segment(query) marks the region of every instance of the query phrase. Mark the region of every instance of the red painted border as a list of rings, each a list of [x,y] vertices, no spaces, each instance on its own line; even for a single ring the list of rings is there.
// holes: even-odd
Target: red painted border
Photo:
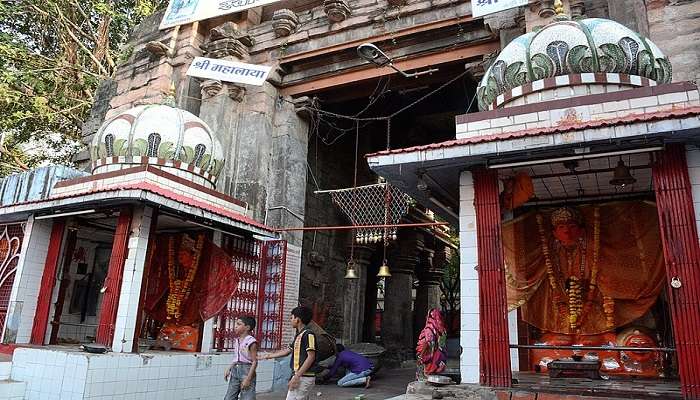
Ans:
[[[682,393],[685,399],[700,399],[700,302],[700,252],[691,185],[689,177],[685,146],[681,144],[670,144],[659,155],[652,167],[666,271],[670,307],[679,367]],[[670,282],[674,277],[678,277],[683,285],[677,289],[671,287]]]
[[[114,237],[113,244],[107,276],[105,280],[105,286],[106,290],[103,299],[96,336],[96,342],[108,347],[112,346],[123,274],[125,263],[128,253],[128,245],[132,216],[132,209],[125,207],[120,212]]]
[[[479,168],[473,172],[475,197],[474,204],[476,208],[479,288],[480,330],[480,384],[492,387],[510,387],[512,383],[507,312],[503,248],[501,240],[501,220],[499,198],[498,171]]]
[[[65,219],[54,219],[50,237],[48,250],[44,266],[41,283],[39,291],[31,336],[30,343],[34,345],[43,345],[45,338],[48,324],[50,305],[54,287],[56,282],[55,277],[58,266],[65,227]]]

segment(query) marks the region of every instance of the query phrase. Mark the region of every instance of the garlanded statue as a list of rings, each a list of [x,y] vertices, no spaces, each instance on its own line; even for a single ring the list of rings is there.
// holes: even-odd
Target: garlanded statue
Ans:
[[[418,373],[418,378],[424,378],[428,375],[438,374],[444,371],[446,367],[447,355],[447,349],[446,345],[447,335],[447,331],[442,314],[438,309],[434,308],[428,312],[426,319],[426,324],[419,336],[416,352],[417,353]]]
[[[503,225],[503,238],[509,311],[520,307],[523,320],[539,330],[540,336],[535,338],[536,343],[555,345],[615,346],[619,340],[619,330],[632,324],[646,324],[650,333],[655,330],[653,319],[643,319],[657,301],[663,287],[665,274],[656,207],[652,202],[628,201],[575,207],[564,207],[552,210],[543,209],[528,213]],[[598,352],[605,370],[627,373],[618,352]],[[537,363],[545,369],[548,361],[570,355],[572,351],[556,351],[534,350],[533,359],[543,358]],[[641,371],[638,375],[657,374],[655,370]],[[647,335],[648,340],[654,342],[653,335]]]

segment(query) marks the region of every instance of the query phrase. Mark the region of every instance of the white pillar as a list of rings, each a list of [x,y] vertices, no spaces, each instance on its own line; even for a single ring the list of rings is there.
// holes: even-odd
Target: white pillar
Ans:
[[[510,344],[518,344],[518,324],[517,309],[509,312],[508,315],[509,341]],[[512,371],[519,371],[519,356],[518,349],[510,349],[511,363],[511,367]]]
[[[115,326],[115,331],[112,346],[112,352],[131,352],[134,342],[134,337],[137,321],[138,309],[140,305],[140,298],[143,274],[145,265],[153,212],[153,208],[145,206],[135,208],[132,218],[131,228],[128,243],[128,254],[125,263]]]
[[[460,229],[460,301],[461,315],[460,342],[462,349],[460,364],[461,379],[463,384],[479,383],[480,372],[479,363],[479,290],[478,273],[475,268],[478,262],[476,222],[476,213],[474,203],[474,186],[471,172],[461,172],[460,181],[460,217],[459,221]]]
[[[2,342],[24,344],[29,343],[34,320],[44,267],[48,250],[53,223],[53,219],[35,220],[33,216],[28,219],[25,229],[24,237],[18,262],[12,289],[10,295],[9,306]]]

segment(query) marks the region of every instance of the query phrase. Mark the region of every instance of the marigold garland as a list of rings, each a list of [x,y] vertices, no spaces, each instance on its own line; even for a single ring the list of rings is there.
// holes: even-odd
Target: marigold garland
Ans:
[[[187,273],[184,279],[178,279],[179,265],[176,267],[175,256],[175,236],[170,237],[168,243],[168,266],[169,290],[166,305],[167,319],[179,319],[182,314],[182,304],[188,299],[191,292],[193,282],[198,268],[202,250],[204,243],[204,234],[200,233],[197,238],[192,261],[192,265],[187,269]]]
[[[558,284],[551,259],[551,254],[541,214],[536,216],[542,249],[545,260],[546,269],[548,280],[553,292],[554,301],[560,315],[568,315],[569,328],[573,332],[579,332],[582,322],[582,315],[587,314],[591,308],[596,295],[600,240],[600,212],[598,207],[594,208],[593,259],[590,279],[585,306],[583,300],[583,290],[581,282],[584,278],[587,247],[584,239],[580,239],[579,252],[579,276],[572,276],[567,279],[568,287],[562,287]],[[604,310],[606,317],[606,325],[611,329],[614,325],[614,302],[613,298],[605,297],[604,302]],[[568,257],[570,265],[575,262],[575,251]],[[563,294],[568,295],[565,301]]]

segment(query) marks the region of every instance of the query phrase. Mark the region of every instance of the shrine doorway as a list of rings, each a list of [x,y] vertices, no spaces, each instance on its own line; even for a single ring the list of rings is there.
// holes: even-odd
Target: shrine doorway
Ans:
[[[674,336],[668,298],[664,260],[652,175],[653,153],[632,153],[613,156],[545,163],[519,163],[497,169],[503,188],[501,202],[504,218],[502,226],[510,325],[512,368],[522,373],[546,373],[549,362],[559,359],[580,359],[601,361],[601,375],[628,380],[644,378],[678,378],[678,363],[674,347]],[[627,348],[621,351],[606,348]],[[644,348],[636,352],[630,348]]]
[[[119,212],[114,209],[105,211],[88,213],[70,218],[66,221],[62,244],[62,255],[59,259],[57,278],[54,288],[55,295],[54,311],[48,329],[50,333],[48,344],[55,345],[75,345],[94,342],[102,304],[103,292],[109,264]]]

